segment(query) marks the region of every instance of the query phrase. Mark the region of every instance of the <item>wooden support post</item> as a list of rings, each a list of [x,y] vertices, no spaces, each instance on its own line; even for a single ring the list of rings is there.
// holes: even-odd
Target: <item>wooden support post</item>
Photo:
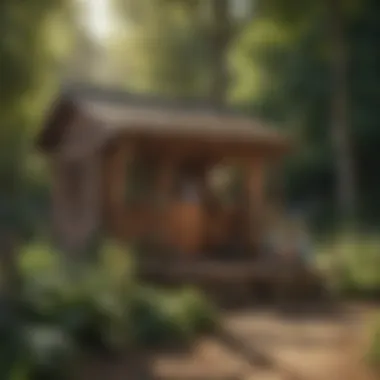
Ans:
[[[215,197],[211,188],[208,180],[210,172],[212,168],[213,164],[212,162],[205,162],[203,166],[201,167],[200,176],[199,187],[200,185],[200,195],[202,198],[202,205],[206,206],[206,207],[210,206],[215,199]]]
[[[93,153],[85,156],[76,158],[72,160],[57,159],[54,165],[54,174],[52,198],[53,224],[56,241],[59,249],[70,255],[77,255],[86,250],[100,223],[101,193],[100,155],[96,152]]]
[[[64,251],[65,247],[66,223],[63,217],[62,213],[65,213],[66,208],[64,192],[64,180],[63,175],[62,168],[58,160],[53,160],[51,167],[52,179],[51,202],[51,211],[52,231],[54,243],[58,249]]]
[[[155,230],[156,241],[160,248],[165,249],[170,245],[169,241],[170,227],[170,210],[171,200],[174,183],[175,166],[174,166],[172,158],[167,158],[161,161],[157,175],[156,192],[156,207]]]
[[[95,152],[94,154],[85,158],[83,164],[83,188],[82,192],[83,214],[82,218],[83,227],[83,231],[80,239],[84,245],[88,244],[95,236],[95,235],[99,230],[101,223],[101,201],[102,197],[101,176],[101,156],[100,152]]]
[[[199,186],[200,186],[201,205],[202,209],[203,216],[202,231],[202,240],[200,243],[200,248],[204,253],[209,254],[213,247],[213,239],[209,239],[212,234],[212,229],[215,228],[214,223],[212,212],[215,205],[215,196],[211,188],[208,179],[213,162],[209,161],[204,163],[203,167],[201,169]]]
[[[53,163],[52,173],[53,175],[53,183],[51,196],[52,208],[52,219],[54,242],[58,249],[66,255],[72,255],[74,250],[77,231],[77,208],[78,198],[74,199],[74,187],[79,187],[79,183],[73,175],[70,169],[72,163],[62,162],[58,157]],[[79,170],[77,166],[74,167]]]
[[[128,169],[133,158],[133,151],[130,146],[121,142],[112,147],[112,151],[108,153],[105,159],[104,172],[104,186],[105,192],[104,196],[105,204],[105,210],[108,226],[111,230],[110,232],[123,239],[127,235],[124,227],[126,208],[126,189],[128,178]]]
[[[127,171],[130,158],[128,148],[121,144],[116,147],[115,153],[112,156],[112,160],[109,174],[111,178],[109,185],[110,187],[109,200],[114,214],[118,214],[122,213],[125,207],[126,188],[127,182]]]
[[[257,254],[259,249],[262,238],[263,227],[264,219],[263,221],[264,203],[264,166],[262,160],[255,158],[246,163],[245,184],[245,193],[247,205],[246,212],[247,230],[247,241],[249,249],[253,254]]]

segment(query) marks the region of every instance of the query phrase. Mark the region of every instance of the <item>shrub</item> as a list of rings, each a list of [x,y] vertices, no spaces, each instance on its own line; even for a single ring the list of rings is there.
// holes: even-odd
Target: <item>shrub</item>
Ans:
[[[194,289],[185,288],[178,296],[179,300],[178,299],[179,304],[175,310],[178,314],[178,318],[188,325],[192,332],[196,334],[210,332],[216,328],[218,318],[216,310],[210,302],[201,293]]]
[[[24,356],[26,351],[21,328],[22,326],[21,322],[13,305],[1,298],[0,303],[0,379],[8,379],[15,366]]]
[[[77,353],[75,345],[68,334],[59,328],[47,326],[34,326],[25,329],[26,342],[29,354],[26,362],[29,375],[28,380],[34,380],[67,379],[70,374],[71,366]]]
[[[25,251],[21,258],[25,286],[24,299],[24,313],[36,323],[45,323],[54,324],[61,327],[74,338],[77,344],[85,347],[113,349],[112,345],[116,345],[115,337],[123,339],[126,332],[121,333],[126,320],[127,295],[134,284],[130,261],[127,255],[115,246],[108,245],[102,251],[97,263],[88,266],[81,269],[80,276],[74,278],[69,276],[63,269],[58,254],[46,248],[40,249],[33,247],[29,250]]]
[[[174,339],[182,341],[185,337],[185,328],[181,331],[175,323],[168,308],[168,298],[161,292],[154,289],[144,288],[140,288],[133,296],[130,302],[130,324],[135,328],[131,331],[132,335],[132,339],[135,344],[146,346],[154,346],[171,343]]]
[[[137,283],[134,276],[134,267],[130,255],[114,246],[108,245],[101,252],[97,262],[81,270],[81,276],[74,280],[63,271],[58,256],[46,246],[34,246],[24,252],[21,258],[25,288],[23,307],[23,315],[25,320],[36,325],[44,324],[57,327],[70,336],[74,343],[80,347],[112,351],[126,345],[155,346],[174,342],[187,343],[199,334],[211,330],[215,325],[216,313],[205,298],[194,290],[171,291],[151,288]]]
[[[187,289],[172,291],[157,289],[140,284],[135,280],[133,263],[129,254],[115,246],[107,245],[102,249],[96,261],[80,268],[79,276],[72,277],[64,270],[59,256],[46,244],[28,246],[20,254],[20,266],[23,282],[21,302],[13,308],[0,304],[0,378],[16,380],[41,380],[67,378],[71,365],[83,350],[96,350],[101,353],[114,352],[128,345],[133,346],[153,347],[175,343],[186,344],[194,340],[198,335],[212,330],[216,325],[217,318],[215,311],[206,299],[193,289]]]
[[[194,291],[186,289],[181,291],[166,291],[142,287],[136,292],[130,307],[130,321],[135,326],[134,331],[134,341],[143,345],[155,345],[175,343],[187,343],[195,339],[199,334],[211,331],[216,324],[216,314],[208,302],[201,295]]]
[[[380,293],[380,238],[376,236],[355,235],[350,237],[341,237],[324,248],[323,260],[324,268],[334,288],[344,294],[349,295],[371,296]]]

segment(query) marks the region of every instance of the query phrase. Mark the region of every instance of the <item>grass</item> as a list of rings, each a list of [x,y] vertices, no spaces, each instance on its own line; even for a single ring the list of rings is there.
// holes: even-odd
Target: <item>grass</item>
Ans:
[[[371,367],[373,367],[375,370],[380,371],[380,315],[375,319],[375,323],[371,326],[371,334],[372,338],[371,339],[369,348],[366,357],[367,361]]]

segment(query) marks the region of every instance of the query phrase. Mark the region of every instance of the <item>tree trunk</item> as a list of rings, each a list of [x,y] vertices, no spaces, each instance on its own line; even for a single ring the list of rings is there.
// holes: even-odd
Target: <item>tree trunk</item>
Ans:
[[[347,49],[345,37],[343,6],[343,1],[339,0],[330,0],[328,3],[329,7],[331,27],[332,59],[332,99],[331,110],[332,136],[335,150],[337,181],[337,199],[339,207],[339,216],[342,222],[350,222],[354,219],[355,213],[355,185],[353,161],[349,132],[348,103],[348,75]]]
[[[15,236],[8,232],[4,232],[6,233],[1,234],[0,242],[1,252],[0,258],[1,276],[1,287],[0,292],[1,296],[7,299],[15,300],[19,297],[21,290],[21,277],[18,266],[17,250],[17,246]]]
[[[228,0],[212,0],[212,5],[213,27],[212,43],[211,47],[212,51],[212,65],[213,73],[210,91],[211,100],[218,106],[223,105],[226,99],[228,84],[228,71],[226,53],[230,37],[230,22]]]

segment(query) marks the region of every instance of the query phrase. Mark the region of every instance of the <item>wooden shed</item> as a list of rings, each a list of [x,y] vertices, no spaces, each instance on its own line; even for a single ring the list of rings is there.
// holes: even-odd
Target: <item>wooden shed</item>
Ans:
[[[261,121],[246,117],[227,110],[213,108],[206,105],[134,95],[113,89],[97,88],[85,85],[73,85],[63,90],[49,112],[38,140],[38,146],[50,161],[52,172],[52,209],[55,240],[61,249],[70,254],[76,254],[85,248],[95,234],[100,231],[122,242],[132,243],[141,248],[146,262],[165,263],[165,270],[169,271],[170,264],[174,274],[180,275],[178,267],[182,266],[182,277],[191,267],[210,274],[208,265],[228,262],[229,273],[233,273],[234,263],[248,273],[249,263],[254,262],[260,250],[266,207],[266,174],[289,150],[290,143],[287,138]],[[224,167],[234,167],[235,189],[225,201],[218,197],[210,183],[210,174]]]

